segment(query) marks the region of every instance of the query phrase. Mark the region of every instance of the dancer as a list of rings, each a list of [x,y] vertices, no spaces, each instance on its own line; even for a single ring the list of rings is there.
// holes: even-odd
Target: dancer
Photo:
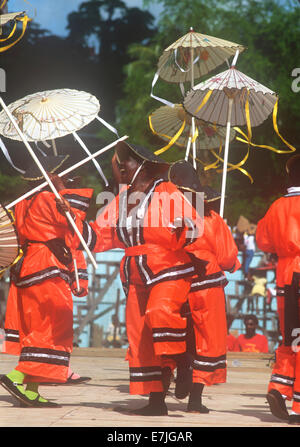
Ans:
[[[150,394],[148,405],[129,413],[152,416],[168,414],[163,384],[162,357],[175,361],[180,379],[177,384],[178,392],[187,394],[191,385],[191,374],[186,353],[186,319],[181,317],[180,310],[189,292],[192,277],[195,269],[185,249],[201,232],[201,223],[194,210],[172,183],[165,181],[161,175],[167,168],[166,163],[145,148],[120,141],[116,146],[115,158],[113,160],[113,169],[123,184],[119,194],[92,223],[82,222],[82,234],[92,251],[98,252],[118,247],[125,249],[125,255],[121,262],[120,275],[127,298],[126,313],[126,326],[129,343],[127,358],[129,362],[131,394]],[[70,239],[68,234],[67,240],[69,244],[79,243],[76,234]]]
[[[226,318],[226,306],[224,288],[228,282],[223,271],[235,272],[241,266],[237,257],[238,250],[229,228],[223,219],[214,210],[216,201],[220,198],[213,190],[202,186],[196,171],[188,161],[180,161],[175,163],[170,167],[168,177],[174,183],[183,191],[190,191],[191,202],[195,205],[197,198],[197,193],[203,193],[205,197],[204,208],[204,227],[203,236],[188,247],[194,263],[196,271],[199,258],[207,261],[205,277],[201,272],[193,278],[190,292],[188,296],[188,302],[193,324],[193,338],[191,344],[193,375],[193,386],[189,396],[187,411],[199,413],[208,413],[209,411],[202,403],[202,395],[204,387],[226,382],[227,323]]]
[[[277,306],[282,342],[276,351],[276,361],[272,373],[268,388],[267,398],[272,414],[281,419],[286,420],[291,424],[300,424],[300,356],[298,343],[300,316],[299,317],[300,256],[300,155],[295,155],[288,160],[286,165],[287,177],[287,193],[272,204],[263,218],[258,223],[256,234],[256,243],[262,251],[278,255],[278,261],[276,270]],[[286,407],[286,400],[292,400],[292,411],[290,415]]]
[[[32,407],[55,407],[60,406],[40,396],[38,389],[40,383],[52,381],[64,383],[67,379],[70,357],[73,341],[73,306],[71,289],[80,296],[87,293],[87,275],[85,270],[78,269],[81,285],[80,290],[76,292],[77,286],[74,275],[72,253],[64,244],[64,237],[70,230],[66,217],[58,211],[54,193],[43,190],[31,197],[18,203],[15,208],[15,223],[23,253],[23,256],[18,263],[11,268],[11,282],[8,313],[6,325],[6,353],[10,350],[17,334],[15,328],[10,328],[10,307],[16,303],[18,315],[18,328],[20,355],[18,364],[15,369],[0,378],[0,384],[20,401],[21,405]],[[72,213],[80,218],[84,218],[93,192],[91,189],[79,190],[65,189],[63,180],[53,174],[66,159],[66,155],[55,157],[46,157],[40,160],[57,190],[70,201]],[[37,167],[31,166],[24,175],[25,180],[38,181],[44,180]],[[27,383],[26,389],[22,385]]]

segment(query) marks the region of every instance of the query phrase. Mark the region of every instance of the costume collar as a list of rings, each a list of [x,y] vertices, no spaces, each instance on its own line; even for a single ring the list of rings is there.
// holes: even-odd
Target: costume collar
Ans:
[[[288,188],[287,189],[287,194],[285,194],[285,197],[297,196],[300,195],[300,187],[293,186]]]

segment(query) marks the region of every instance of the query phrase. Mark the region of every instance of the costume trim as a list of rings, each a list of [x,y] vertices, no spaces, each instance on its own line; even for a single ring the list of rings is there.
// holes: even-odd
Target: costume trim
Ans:
[[[19,336],[19,332],[18,330],[8,329],[6,328],[4,329],[5,333],[5,341],[13,342],[18,343],[20,342]]]
[[[300,403],[300,392],[298,392],[294,391],[293,394],[293,400],[296,402]]]
[[[276,374],[272,374],[271,377],[270,382],[277,383],[279,384],[293,387],[295,380],[295,378],[278,374],[274,373]]]
[[[89,197],[85,197],[81,195],[75,194],[71,194],[65,193],[67,194],[63,194],[63,196],[70,204],[72,208],[78,209],[85,212],[88,210],[90,203],[90,199]]]
[[[158,366],[155,366],[151,367],[131,367],[129,368],[130,378],[130,382],[143,382],[156,381],[161,380],[162,376],[162,372],[160,367]]]
[[[45,348],[29,347],[24,347],[21,352],[19,362],[32,362],[45,363],[59,365],[64,366],[68,366],[70,358],[70,353],[63,351]]]
[[[176,342],[185,341],[187,333],[185,328],[171,328],[167,327],[165,328],[153,328],[152,331],[153,342]]]
[[[192,263],[188,263],[181,265],[164,269],[155,274],[152,272],[147,263],[147,255],[140,255],[135,257],[136,263],[142,278],[146,285],[152,285],[153,283],[157,283],[170,280],[171,279],[181,279],[186,277],[190,277],[193,272],[195,271],[195,267]]]
[[[83,221],[83,227],[82,236],[88,247],[92,252],[97,242],[97,236],[95,232],[91,226],[85,221]],[[84,250],[84,249],[81,243],[80,244],[78,248],[80,250]]]
[[[203,371],[209,372],[213,372],[219,369],[225,369],[227,365],[226,356],[225,354],[220,356],[216,357],[197,356],[193,361],[193,369]]]
[[[228,283],[228,281],[226,277],[223,272],[220,271],[215,273],[207,275],[204,280],[199,280],[199,278],[193,278],[191,286],[191,292],[193,292],[210,288],[219,287],[225,287]]]

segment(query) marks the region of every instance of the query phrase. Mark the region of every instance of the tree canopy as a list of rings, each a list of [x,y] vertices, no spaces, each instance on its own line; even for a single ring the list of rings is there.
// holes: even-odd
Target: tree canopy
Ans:
[[[147,121],[148,115],[162,105],[150,97],[151,85],[159,56],[173,42],[188,32],[191,26],[197,32],[217,37],[244,45],[246,49],[239,57],[236,68],[277,93],[279,97],[278,125],[281,135],[291,144],[299,150],[299,138],[298,125],[300,113],[300,103],[296,92],[292,90],[292,70],[297,67],[300,42],[299,24],[300,14],[299,3],[294,1],[256,0],[215,0],[208,2],[198,0],[191,2],[187,0],[162,0],[163,12],[158,23],[158,31],[147,47],[136,44],[128,49],[133,61],[125,67],[124,97],[118,102],[118,117],[123,131],[132,134],[135,128],[135,135],[142,143],[151,145],[158,149],[163,143],[151,134]],[[249,157],[244,167],[253,176],[254,184],[250,183],[248,178],[238,171],[231,171],[228,176],[225,206],[225,215],[233,225],[241,213],[255,223],[262,216],[272,201],[283,192],[285,184],[284,166],[289,154],[279,154],[259,148],[251,148]],[[270,145],[280,150],[289,150],[274,132],[271,116],[263,125],[253,129],[253,139],[256,143]],[[173,102],[182,102],[182,97],[179,89],[160,79],[155,86],[155,94]],[[246,155],[247,146],[240,143],[232,143],[229,162],[237,163]],[[203,175],[204,181],[219,189],[221,177],[220,173],[213,172],[208,176]],[[178,158],[178,151],[171,148],[163,155],[167,159]],[[225,65],[207,76],[227,69]],[[145,0],[145,4],[149,6],[156,1]],[[186,86],[187,91],[191,86]]]
[[[68,16],[68,34],[66,38],[56,36],[32,22],[23,38],[16,46],[1,54],[1,68],[5,69],[7,77],[7,91],[1,95],[7,104],[31,93],[59,88],[72,88],[90,92],[99,99],[101,106],[100,115],[118,129],[120,135],[128,134],[133,142],[146,145],[154,150],[160,148],[163,142],[151,133],[148,122],[148,115],[163,104],[150,97],[152,81],[157,68],[157,62],[163,50],[193,27],[195,31],[239,43],[248,48],[239,56],[237,68],[277,93],[279,97],[278,123],[280,132],[285,139],[299,150],[298,124],[300,115],[299,93],[292,89],[293,77],[292,72],[298,66],[300,9],[299,2],[289,0],[183,0],[144,0],[145,9],[131,8],[123,0],[91,0],[82,2],[79,7]],[[240,213],[254,223],[262,216],[270,204],[284,190],[284,166],[289,154],[279,154],[263,149],[251,148],[249,158],[243,167],[253,176],[254,184],[239,171],[233,171],[228,174],[225,208],[225,216],[234,225]],[[9,165],[1,153],[0,192],[3,200],[13,199],[24,187],[19,175]],[[262,125],[253,129],[253,141],[259,144],[267,144],[280,149],[287,149],[276,135],[270,118]],[[92,123],[82,131],[92,152],[113,139],[111,132],[99,127],[99,123]],[[174,102],[182,102],[182,95],[178,86],[159,79],[155,87],[155,94]],[[29,161],[22,144],[6,140],[5,142],[16,165],[23,166]],[[74,162],[83,156],[71,137],[58,142],[59,152],[71,153]],[[96,193],[103,188],[91,163],[84,171],[84,184],[95,186]],[[230,146],[230,162],[237,163],[246,155],[247,145],[236,142]],[[215,188],[220,189],[221,173],[210,170],[203,177],[204,182]],[[181,150],[174,146],[161,156],[171,160],[185,157]],[[110,156],[100,160],[107,176],[111,179]],[[151,12],[155,2],[163,6],[161,14],[156,22]],[[227,69],[225,64],[206,77]]]

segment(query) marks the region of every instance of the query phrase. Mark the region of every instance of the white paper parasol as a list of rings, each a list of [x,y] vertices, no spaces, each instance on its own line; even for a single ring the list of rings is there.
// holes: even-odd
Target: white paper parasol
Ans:
[[[189,113],[193,114],[196,118],[200,119],[223,126],[227,124],[229,104],[231,97],[233,100],[231,115],[231,122],[233,126],[242,126],[247,124],[245,105],[248,97],[251,126],[256,127],[266,120],[271,113],[277,100],[277,95],[273,91],[247,76],[233,67],[228,70],[221,73],[195,86],[186,96],[184,102],[184,107]],[[205,104],[202,102],[207,98]],[[212,92],[208,98],[209,92]]]
[[[4,206],[0,204],[0,275],[6,269],[10,267],[17,259],[20,253],[20,250],[17,233],[13,222],[13,218],[9,211],[8,212]]]
[[[155,110],[149,117],[149,122],[152,132],[163,140],[168,142],[168,145],[161,149],[155,152],[157,155],[167,150],[170,146],[174,144],[185,149],[185,159],[188,160],[191,140],[190,140],[192,121],[192,116],[186,112],[181,104],[174,104],[173,107],[167,106],[163,106]],[[197,154],[202,150],[208,150],[222,146],[225,140],[226,134],[226,128],[208,123],[201,120],[195,119],[195,127],[197,137],[195,141]],[[235,136],[236,132],[231,128],[230,137],[230,142]]]
[[[159,75],[164,81],[175,83],[191,82],[191,76],[194,81],[207,74],[230,58],[234,56],[238,49],[240,53],[244,50],[243,46],[239,44],[211,36],[194,32],[192,27],[190,31],[165,49],[158,62]]]
[[[231,126],[238,126],[247,125],[249,134],[251,126],[257,126],[267,119],[277,102],[277,96],[274,92],[251,78],[236,70],[235,65],[238,56],[237,52],[230,69],[211,78],[195,86],[186,96],[184,102],[184,108],[196,118],[226,126],[226,135],[221,196],[220,215],[223,217],[229,145],[229,138]]]
[[[13,21],[18,17],[20,17],[24,15],[24,12],[16,12],[12,13],[0,14],[0,28],[4,25],[11,21]]]
[[[0,96],[0,104],[3,108],[9,119],[15,128],[24,144],[29,153],[40,170],[52,191],[57,199],[62,200],[59,194],[41,163],[24,135],[23,134],[15,118],[10,111]],[[73,229],[77,235],[82,245],[86,251],[88,256],[90,259],[95,269],[97,268],[96,262],[92,255],[88,246],[82,235],[78,229],[75,222],[71,216],[70,212],[65,212],[66,217]]]
[[[194,81],[204,75],[208,73],[226,61],[229,65],[228,58],[243,51],[244,47],[242,45],[225,40],[202,34],[196,32],[191,28],[189,33],[183,36],[164,50],[164,51],[158,62],[158,70],[152,83],[152,87],[151,96],[169,106],[168,102],[158,97],[153,95],[153,88],[159,77],[169,82],[178,83],[181,85],[181,89],[184,95],[183,83],[189,81],[193,89]],[[192,118],[190,139],[188,144],[193,146],[193,165],[196,169],[196,154],[195,135],[196,129],[194,119]]]
[[[111,128],[104,120],[98,117],[100,109],[100,103],[96,97],[87,92],[70,89],[56,89],[32,94],[14,102],[8,106],[8,108],[16,120],[23,134],[27,140],[35,142],[51,140],[54,147],[54,154],[56,151],[55,139],[63,137],[72,133],[74,137],[89,156],[91,153],[77,133],[77,132],[96,118]],[[20,141],[20,136],[6,114],[4,110],[0,113],[0,134],[7,138]],[[98,162],[93,158],[93,163],[106,184],[108,183]]]

